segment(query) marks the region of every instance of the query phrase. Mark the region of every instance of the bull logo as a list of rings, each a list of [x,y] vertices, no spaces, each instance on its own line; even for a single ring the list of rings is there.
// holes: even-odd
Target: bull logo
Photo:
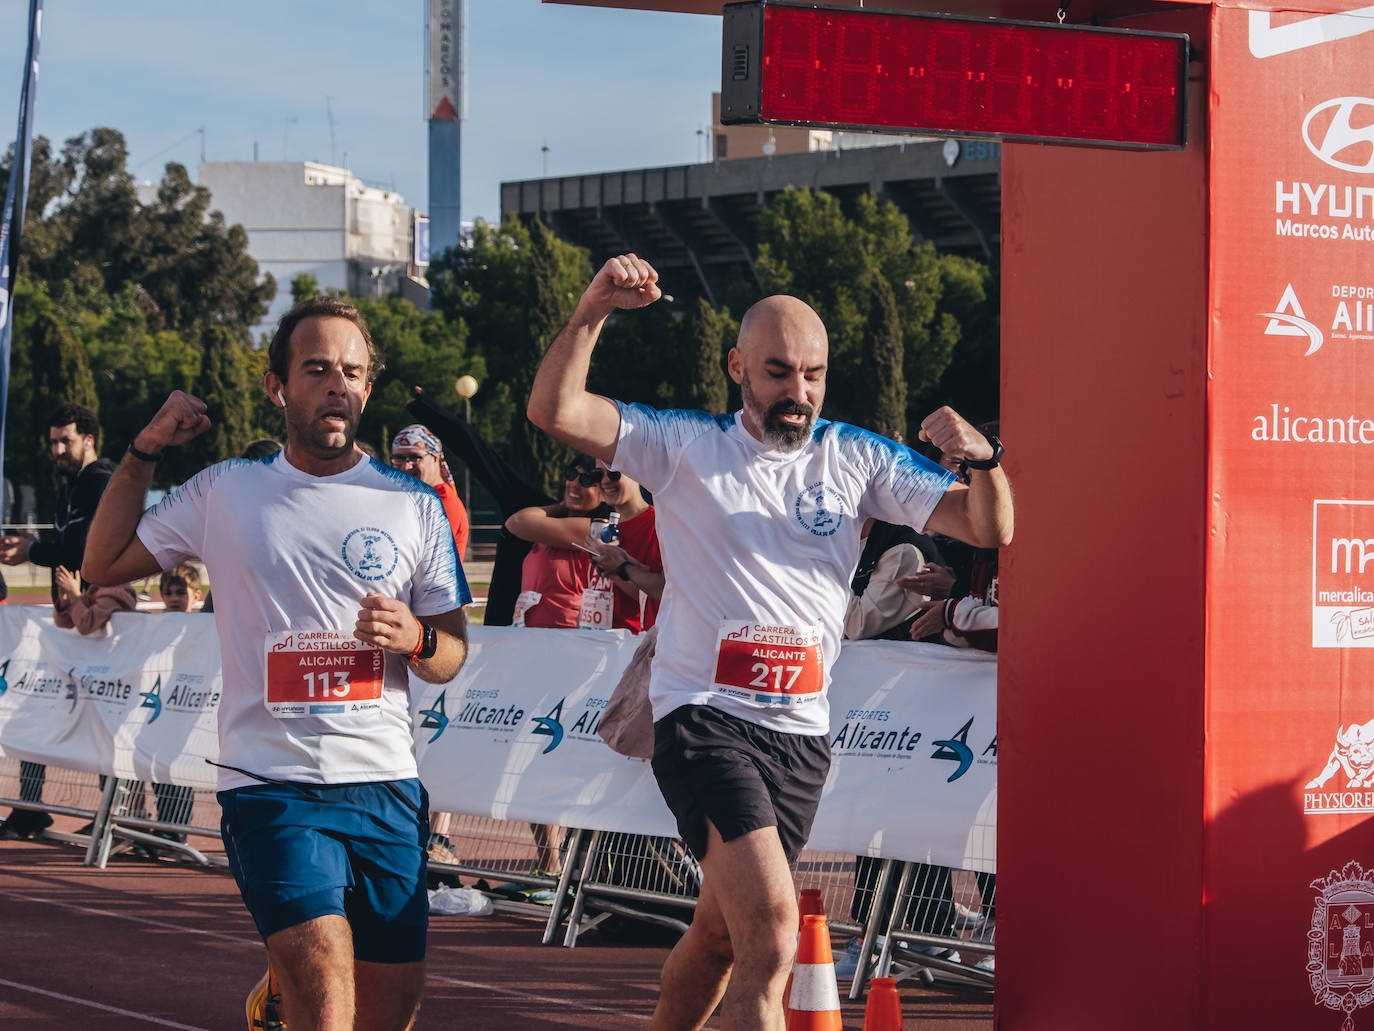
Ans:
[[[1324,769],[1304,787],[1309,790],[1321,788],[1339,771],[1343,771],[1347,779],[1346,789],[1362,788],[1374,782],[1374,719],[1364,725],[1352,724],[1347,728],[1338,730],[1334,747]]]

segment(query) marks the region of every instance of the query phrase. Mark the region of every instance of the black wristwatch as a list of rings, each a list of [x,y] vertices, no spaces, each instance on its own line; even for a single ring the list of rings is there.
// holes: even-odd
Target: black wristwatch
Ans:
[[[422,629],[422,636],[420,646],[409,658],[409,663],[414,664],[432,658],[437,650],[437,633],[434,627],[429,624],[421,623]]]
[[[987,471],[998,467],[1005,451],[999,439],[995,436],[984,434],[985,438],[993,448],[993,453],[990,458],[978,460],[970,459],[961,459],[959,469],[961,477],[967,475],[968,470],[973,469]]]

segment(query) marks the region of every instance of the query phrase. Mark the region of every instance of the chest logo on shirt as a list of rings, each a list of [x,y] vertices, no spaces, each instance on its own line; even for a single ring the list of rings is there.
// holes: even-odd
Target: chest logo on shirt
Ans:
[[[344,538],[341,551],[344,562],[351,573],[362,580],[372,582],[383,580],[396,569],[399,553],[395,542],[391,535],[378,527],[361,527],[352,531]]]
[[[832,536],[840,527],[844,518],[844,500],[838,492],[820,481],[805,486],[794,501],[794,511],[797,521],[815,536]]]

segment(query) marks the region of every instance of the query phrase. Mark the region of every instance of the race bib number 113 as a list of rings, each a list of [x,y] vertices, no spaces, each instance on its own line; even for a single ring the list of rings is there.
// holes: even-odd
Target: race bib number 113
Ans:
[[[349,635],[331,631],[269,633],[266,639],[266,707],[277,719],[327,715],[353,715],[381,709],[386,657],[381,649],[366,645]]]

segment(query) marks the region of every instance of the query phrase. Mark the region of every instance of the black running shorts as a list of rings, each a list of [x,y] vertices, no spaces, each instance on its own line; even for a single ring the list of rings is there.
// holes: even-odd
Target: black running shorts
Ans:
[[[707,821],[714,825],[725,842],[764,827],[775,826],[789,862],[794,864],[809,835],[830,764],[830,747],[828,735],[810,736],[773,731],[705,705],[685,705],[656,722],[652,767],[662,794],[675,817],[681,836],[699,860],[707,853]]]

